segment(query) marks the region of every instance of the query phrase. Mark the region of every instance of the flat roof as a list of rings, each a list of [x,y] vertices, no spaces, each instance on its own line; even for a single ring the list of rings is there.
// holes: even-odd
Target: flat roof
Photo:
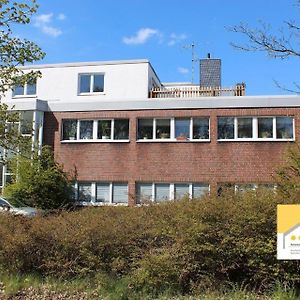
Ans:
[[[132,64],[138,64],[147,63],[151,65],[149,60],[145,59],[138,59],[134,60],[122,60],[106,61],[102,61],[82,62],[77,62],[63,63],[43,64],[37,64],[27,65],[19,67],[19,68],[23,70],[28,69],[39,69],[48,68],[69,67],[74,67],[89,66],[110,65]]]

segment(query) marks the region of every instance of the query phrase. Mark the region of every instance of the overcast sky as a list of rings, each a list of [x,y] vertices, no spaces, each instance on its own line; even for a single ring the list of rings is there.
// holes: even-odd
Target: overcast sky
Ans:
[[[249,1],[237,0],[175,0],[171,1],[157,0],[114,0],[109,1],[95,0],[38,0],[40,7],[31,24],[16,28],[16,34],[33,40],[40,45],[47,55],[42,63],[139,59],[144,58],[150,60],[162,82],[186,82],[191,81],[191,50],[188,46],[195,42],[195,53],[198,58],[206,57],[207,53],[211,53],[212,58],[222,58],[222,86],[231,86],[239,82],[246,82],[248,95],[284,94],[288,93],[275,87],[274,80],[279,81],[283,85],[292,88],[293,83],[299,79],[298,72],[300,68],[300,59],[278,60],[270,59],[263,53],[247,53],[238,51],[230,46],[230,42],[244,42],[243,36],[230,32],[226,28],[244,22],[253,27],[257,26],[261,20],[271,24],[274,29],[284,27],[283,20],[299,20],[300,12],[295,0],[253,0]],[[199,66],[195,65],[195,82],[199,82]]]

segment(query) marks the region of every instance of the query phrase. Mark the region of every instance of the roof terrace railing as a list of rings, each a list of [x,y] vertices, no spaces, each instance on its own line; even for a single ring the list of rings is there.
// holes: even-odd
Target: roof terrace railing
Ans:
[[[153,88],[150,92],[150,98],[187,98],[204,97],[227,96],[245,96],[245,84],[243,83],[230,88],[216,87],[199,87],[201,86],[168,88],[164,87],[160,88]]]

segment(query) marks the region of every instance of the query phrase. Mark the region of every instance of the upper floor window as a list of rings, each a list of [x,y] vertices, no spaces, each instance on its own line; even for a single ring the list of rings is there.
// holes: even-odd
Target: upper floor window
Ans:
[[[26,83],[23,85],[15,85],[13,88],[13,97],[20,96],[35,96],[36,94],[36,82],[31,82],[33,83]]]
[[[100,74],[94,73],[96,74],[79,74],[79,94],[84,94],[99,93],[104,92],[104,74]]]
[[[62,121],[62,140],[66,141],[71,140],[98,141],[102,140],[109,141],[129,141],[129,119],[114,119],[92,120],[75,120],[70,119]]]
[[[155,140],[160,141],[164,140],[169,141],[209,141],[209,117],[194,117],[192,118],[170,118],[138,119],[138,140]]]
[[[259,141],[261,140],[265,141],[272,140],[294,140],[294,121],[293,117],[280,116],[276,117],[270,116],[264,117],[218,117],[218,140],[255,140]]]

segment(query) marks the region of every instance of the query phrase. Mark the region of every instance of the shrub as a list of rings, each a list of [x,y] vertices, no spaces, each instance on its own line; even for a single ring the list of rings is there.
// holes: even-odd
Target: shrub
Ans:
[[[15,175],[14,178],[13,183],[6,186],[4,192],[5,196],[15,202],[20,202],[27,205],[43,209],[55,209],[65,207],[73,203],[73,198],[72,181],[74,178],[65,172],[64,173],[63,167],[56,162],[54,158],[53,153],[48,147],[43,147],[41,154],[37,151],[34,152],[31,160],[21,156],[14,158],[11,162],[11,166]]]
[[[31,220],[0,216],[0,267],[13,273],[36,274],[66,278],[93,276],[99,273],[125,280],[137,292],[147,291],[155,295],[167,290],[177,293],[187,293],[209,287],[225,286],[229,283],[243,285],[256,288],[266,288],[279,281],[293,285],[299,285],[300,275],[300,264],[294,261],[277,261],[276,256],[276,204],[290,201],[284,201],[273,192],[259,191],[234,195],[225,193],[220,197],[207,196],[199,200],[186,200],[145,207],[111,207],[89,208],[69,213],[65,212],[44,218],[35,218]]]

